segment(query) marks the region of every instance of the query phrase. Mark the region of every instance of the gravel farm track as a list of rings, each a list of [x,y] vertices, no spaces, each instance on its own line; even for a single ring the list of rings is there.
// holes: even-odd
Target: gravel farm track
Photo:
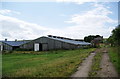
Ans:
[[[98,73],[97,77],[118,77],[118,74],[115,69],[112,63],[111,63],[107,52],[108,52],[107,48],[98,48],[95,52],[91,53],[82,63],[81,65],[80,63],[80,65],[75,73],[71,75],[73,76],[70,77],[89,77],[89,75],[88,75],[91,68],[92,62],[92,60],[97,52],[100,51],[102,54],[103,52],[102,58],[100,64],[100,69],[101,67],[100,71],[96,72]]]

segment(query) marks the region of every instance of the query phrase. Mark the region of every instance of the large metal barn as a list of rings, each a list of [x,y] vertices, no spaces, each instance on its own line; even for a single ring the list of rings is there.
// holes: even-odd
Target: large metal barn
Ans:
[[[50,50],[65,49],[75,49],[85,46],[91,45],[91,43],[89,43],[82,41],[77,41],[73,39],[63,37],[53,36],[49,35],[48,37],[44,36],[36,39],[24,44],[20,45],[21,50],[22,49],[25,49],[37,51],[43,51]]]

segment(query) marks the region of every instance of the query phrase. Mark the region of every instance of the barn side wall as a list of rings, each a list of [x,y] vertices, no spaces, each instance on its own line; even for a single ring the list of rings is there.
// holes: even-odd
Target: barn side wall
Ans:
[[[31,42],[24,44],[20,46],[21,49],[34,50],[34,42]]]
[[[13,49],[12,46],[9,45],[5,43],[1,43],[3,44],[3,50],[7,50],[11,51]]]
[[[76,45],[72,44],[71,44],[57,40],[51,39],[46,37],[42,37],[37,39],[36,39],[28,43],[21,45],[20,48],[27,49],[35,50],[34,49],[34,44],[37,43],[41,43],[42,45],[42,49],[43,51],[47,50],[51,50],[62,49],[75,49],[78,47]]]

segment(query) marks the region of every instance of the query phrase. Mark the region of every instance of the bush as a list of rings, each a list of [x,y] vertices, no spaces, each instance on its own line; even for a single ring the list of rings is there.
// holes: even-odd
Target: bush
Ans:
[[[32,51],[32,49],[28,49],[19,48],[15,49],[15,51]]]
[[[4,50],[3,49],[2,54],[6,54],[13,53],[13,51],[10,51]]]

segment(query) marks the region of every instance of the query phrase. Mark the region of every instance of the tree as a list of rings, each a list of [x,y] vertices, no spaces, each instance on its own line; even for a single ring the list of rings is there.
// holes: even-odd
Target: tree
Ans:
[[[112,47],[113,46],[117,45],[120,46],[120,25],[119,25],[112,31],[112,35],[108,38],[108,42],[111,43]]]
[[[107,40],[108,43],[111,43],[111,46],[114,46],[115,45],[113,36],[110,36]]]
[[[89,43],[96,38],[100,37],[104,38],[103,37],[99,35],[94,35],[96,36],[92,35],[91,35],[84,37],[84,41],[86,42],[90,42]]]
[[[87,42],[91,43],[93,47],[98,47],[100,43],[101,41],[102,43],[103,37],[104,36],[97,35],[93,36],[95,35],[90,35],[85,37],[84,36],[84,41]]]

